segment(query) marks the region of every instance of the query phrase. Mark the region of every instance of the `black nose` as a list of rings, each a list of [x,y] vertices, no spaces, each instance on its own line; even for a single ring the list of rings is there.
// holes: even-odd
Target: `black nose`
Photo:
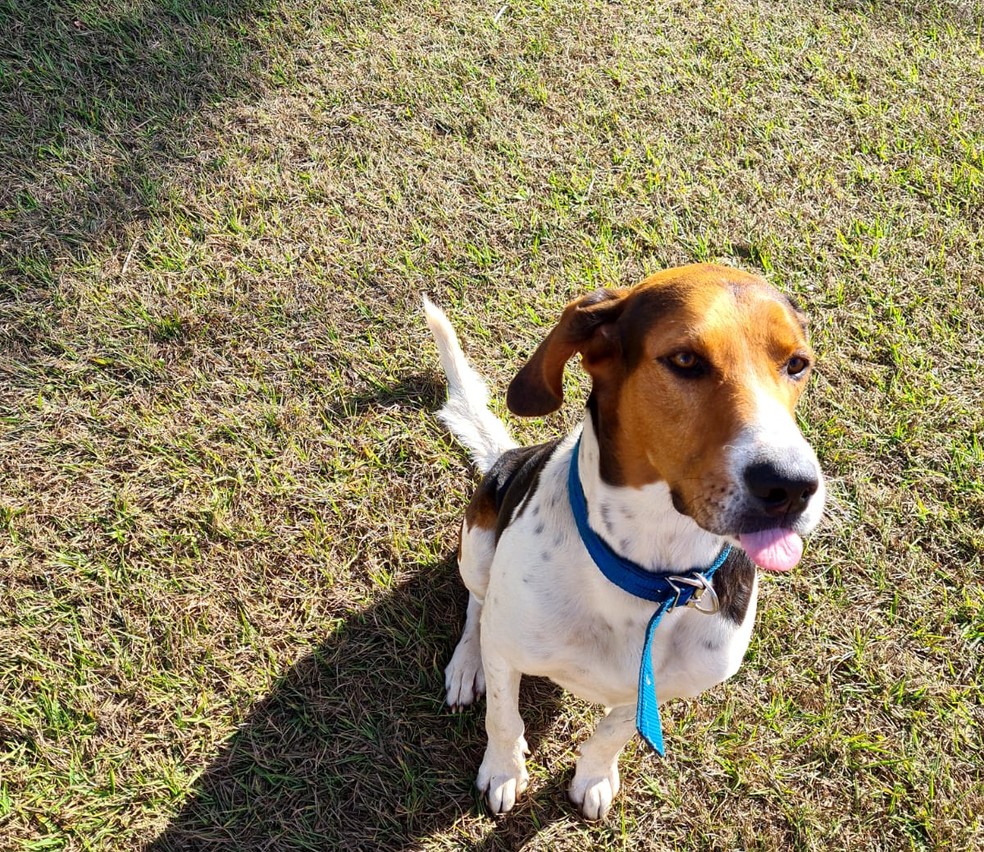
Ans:
[[[817,473],[813,465],[807,465],[802,462],[787,462],[779,463],[770,460],[751,463],[745,470],[743,476],[748,490],[766,514],[774,517],[798,514],[805,509],[811,496],[817,491],[818,483]]]

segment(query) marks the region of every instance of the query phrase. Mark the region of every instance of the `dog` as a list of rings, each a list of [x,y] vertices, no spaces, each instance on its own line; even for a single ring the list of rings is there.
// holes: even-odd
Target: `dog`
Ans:
[[[581,698],[605,706],[606,715],[582,747],[568,795],[587,820],[603,819],[619,789],[618,757],[636,729],[657,751],[663,751],[657,705],[670,699],[695,696],[735,674],[746,652],[756,612],[757,568],[787,572],[802,558],[803,536],[814,529],[823,511],[825,488],[817,457],[797,426],[793,413],[813,366],[806,319],[798,305],[757,276],[719,265],[697,264],[656,273],[632,288],[599,290],[572,301],[508,387],[507,407],[518,416],[545,416],[562,406],[564,365],[577,353],[592,382],[583,423],[570,434],[537,446],[519,447],[488,407],[487,386],[467,361],[446,315],[424,297],[424,309],[448,383],[448,401],[438,415],[469,452],[483,477],[464,513],[458,555],[459,574],[470,592],[464,629],[446,671],[447,704],[456,712],[486,693],[487,746],[476,780],[492,814],[508,812],[528,785],[524,725],[517,706],[521,674],[545,676]]]

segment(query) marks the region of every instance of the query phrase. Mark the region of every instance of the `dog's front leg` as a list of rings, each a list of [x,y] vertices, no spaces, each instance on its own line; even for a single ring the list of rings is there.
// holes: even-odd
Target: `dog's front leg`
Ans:
[[[606,815],[619,788],[618,758],[621,751],[635,730],[636,704],[630,704],[613,708],[598,726],[594,733],[581,747],[581,755],[577,763],[575,775],[569,790],[569,797],[577,805],[585,819],[592,820],[601,819]]]
[[[527,788],[529,778],[525,765],[525,759],[528,749],[524,735],[524,725],[518,709],[521,674],[491,648],[483,648],[483,654],[487,696],[486,725],[488,744],[477,778],[477,786],[485,795],[490,810],[494,813],[504,813],[512,809],[518,796]]]

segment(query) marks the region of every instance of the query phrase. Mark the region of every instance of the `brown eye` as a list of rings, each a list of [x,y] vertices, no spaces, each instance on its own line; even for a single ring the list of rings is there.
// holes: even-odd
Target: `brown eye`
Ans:
[[[793,356],[787,363],[785,368],[787,373],[794,378],[800,377],[810,364],[805,358],[798,356]]]
[[[689,351],[681,351],[662,358],[665,364],[676,374],[681,378],[694,379],[702,377],[706,373],[705,363],[698,355]]]
[[[683,370],[690,370],[695,368],[699,365],[699,360],[695,353],[683,351],[670,356],[669,360],[672,365]]]

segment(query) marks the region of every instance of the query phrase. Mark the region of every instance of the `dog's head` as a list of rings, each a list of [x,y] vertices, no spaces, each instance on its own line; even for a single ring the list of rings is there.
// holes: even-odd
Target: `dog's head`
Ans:
[[[814,356],[807,340],[805,317],[791,300],[754,275],[716,265],[692,265],[655,274],[633,288],[597,291],[570,303],[557,324],[509,386],[508,405],[514,413],[526,416],[545,415],[562,405],[564,364],[577,352],[593,382],[588,406],[601,448],[601,476],[608,484],[638,488],[662,480],[669,488],[675,507],[709,532],[738,539],[755,562],[778,571],[796,564],[802,548],[799,535],[814,529],[823,509],[824,486],[817,458],[797,427],[794,411],[810,373]]]

